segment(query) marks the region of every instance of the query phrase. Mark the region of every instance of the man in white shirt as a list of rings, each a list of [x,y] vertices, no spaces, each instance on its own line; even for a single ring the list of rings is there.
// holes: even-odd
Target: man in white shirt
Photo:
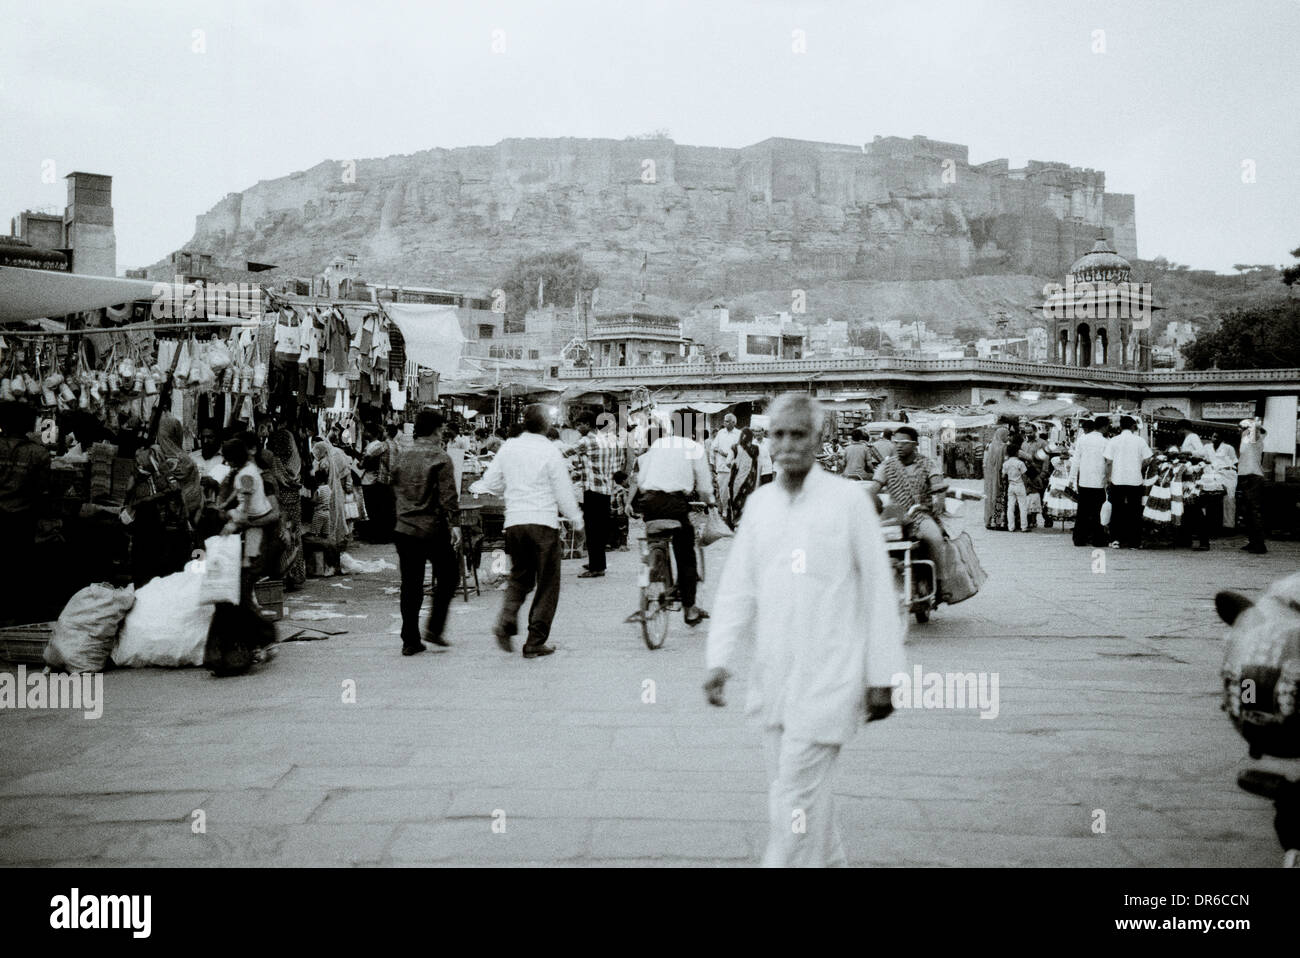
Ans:
[[[676,578],[687,625],[694,626],[710,614],[696,605],[698,578],[690,502],[696,498],[713,506],[715,501],[710,473],[703,446],[688,437],[672,435],[671,422],[664,420],[662,424],[662,434],[637,461],[637,470],[629,486],[627,513],[632,516],[638,492],[642,494],[639,505],[646,521],[675,519],[681,525],[672,538],[676,569]]]
[[[1107,442],[1093,419],[1083,419],[1080,424],[1082,433],[1071,456],[1070,480],[1077,492],[1077,515],[1072,537],[1075,546],[1094,547],[1105,546],[1106,542],[1100,520],[1100,513],[1106,498],[1106,476],[1107,466],[1105,454]]]
[[[1182,436],[1180,447],[1181,451],[1191,453],[1200,458],[1207,458],[1204,444],[1192,427],[1190,423],[1184,423],[1179,425]]]
[[[484,476],[470,487],[471,493],[505,496],[505,550],[512,564],[509,583],[494,633],[500,647],[507,652],[513,652],[512,636],[518,632],[518,612],[529,592],[536,586],[536,593],[529,611],[528,636],[522,651],[525,659],[549,655],[556,649],[546,644],[560,593],[561,555],[557,511],[581,528],[582,519],[567,466],[555,444],[545,438],[550,418],[546,407],[536,403],[525,408],[523,434],[503,444]]]
[[[1141,523],[1143,483],[1143,467],[1152,455],[1152,450],[1136,431],[1136,421],[1130,416],[1121,416],[1121,431],[1107,442],[1104,454],[1108,470],[1109,496],[1112,506],[1111,531],[1112,547],[1129,548],[1141,548]]]
[[[709,702],[718,706],[738,644],[754,640],[746,713],[762,721],[769,784],[769,836],[764,867],[845,865],[846,859],[835,822],[831,781],[840,750],[864,720],[885,717],[892,709],[890,689],[905,670],[903,633],[893,575],[876,512],[859,484],[825,472],[815,463],[820,444],[822,409],[807,395],[787,394],[772,403],[770,425],[779,480],[752,493],[722,575],[707,652]]]
[[[729,482],[729,459],[740,435],[735,415],[729,413],[724,418],[724,428],[713,437],[710,449],[711,465],[717,478],[718,502],[723,515],[727,515],[727,508],[729,500],[728,486]]]
[[[1227,529],[1235,527],[1236,516],[1237,464],[1239,459],[1232,445],[1223,441],[1223,437],[1216,433],[1212,440],[1213,445],[1209,453],[1211,465],[1215,470],[1225,487],[1222,522],[1223,528]]]
[[[766,430],[760,429],[755,434],[759,441],[758,445],[759,451],[758,463],[759,475],[759,484],[763,485],[773,481],[776,473],[771,454],[771,438],[767,434]]]
[[[200,449],[193,451],[190,455],[202,476],[211,479],[219,485],[230,472],[230,467],[226,465],[220,451],[221,443],[216,430],[211,427],[205,427],[200,434]]]
[[[1249,541],[1242,550],[1260,555],[1267,552],[1261,502],[1264,482],[1264,472],[1262,464],[1264,427],[1256,420],[1243,420],[1243,431],[1240,443],[1238,470],[1237,510]]]

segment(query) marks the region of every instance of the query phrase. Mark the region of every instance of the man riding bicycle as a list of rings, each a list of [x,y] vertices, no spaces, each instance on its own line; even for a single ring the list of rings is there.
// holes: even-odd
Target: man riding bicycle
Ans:
[[[681,527],[673,533],[672,541],[677,571],[677,580],[687,625],[695,626],[709,615],[696,605],[697,573],[694,530],[690,520],[690,503],[694,498],[715,506],[711,477],[704,447],[689,438],[673,436],[670,422],[661,421],[657,429],[660,435],[637,461],[637,468],[629,486],[627,515],[634,515],[638,491],[641,495],[640,508],[646,522],[661,519],[678,521]]]
[[[883,488],[890,495],[891,503],[905,510],[904,532],[910,538],[924,542],[935,565],[936,590],[941,599],[945,594],[944,586],[948,578],[946,559],[945,537],[940,518],[944,513],[944,503],[948,486],[941,467],[928,457],[917,454],[918,434],[911,426],[903,426],[894,430],[892,439],[897,453],[881,462],[867,486],[873,495]]]

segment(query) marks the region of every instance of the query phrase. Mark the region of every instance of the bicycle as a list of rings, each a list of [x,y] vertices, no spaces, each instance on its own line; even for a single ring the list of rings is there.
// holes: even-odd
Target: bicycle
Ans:
[[[662,648],[668,634],[669,618],[672,613],[682,611],[681,597],[674,578],[672,558],[672,536],[680,527],[680,521],[669,519],[646,521],[645,536],[638,539],[642,565],[639,575],[640,597],[639,611],[632,616],[639,623],[643,640],[650,650]],[[695,541],[698,578],[701,583],[704,579],[704,547],[698,534]],[[702,502],[691,502],[690,506],[694,512],[707,512],[708,506]]]

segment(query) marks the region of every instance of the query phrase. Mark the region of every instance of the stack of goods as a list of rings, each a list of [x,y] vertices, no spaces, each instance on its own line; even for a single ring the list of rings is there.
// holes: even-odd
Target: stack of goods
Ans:
[[[1043,504],[1047,516],[1054,520],[1073,521],[1077,514],[1077,494],[1069,480],[1069,467],[1068,460],[1060,456],[1052,458],[1052,470]]]
[[[1204,471],[1202,464],[1195,461],[1187,461],[1174,450],[1167,454],[1157,455],[1148,467],[1148,474],[1144,481],[1147,491],[1144,498],[1143,519],[1157,529],[1175,529],[1181,526],[1186,505],[1195,499],[1201,492],[1200,484]]]

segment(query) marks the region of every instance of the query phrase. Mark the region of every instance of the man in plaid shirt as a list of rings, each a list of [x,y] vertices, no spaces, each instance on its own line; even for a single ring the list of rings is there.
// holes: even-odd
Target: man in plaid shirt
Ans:
[[[581,438],[565,455],[577,460],[578,481],[583,491],[581,505],[584,516],[589,562],[580,578],[604,577],[606,570],[606,546],[609,538],[611,518],[611,498],[615,490],[613,476],[623,465],[623,451],[615,435],[604,430],[594,429],[595,417],[588,413],[579,421],[578,428]]]

